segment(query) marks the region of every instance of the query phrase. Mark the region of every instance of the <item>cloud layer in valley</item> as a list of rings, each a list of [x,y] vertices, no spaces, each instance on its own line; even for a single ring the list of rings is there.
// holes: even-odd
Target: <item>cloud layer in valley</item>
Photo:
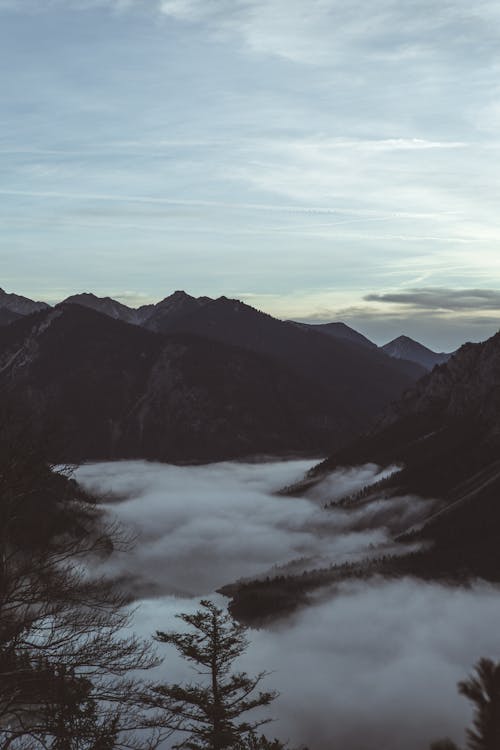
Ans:
[[[341,747],[351,750],[395,749],[422,750],[434,739],[447,735],[462,743],[464,726],[470,722],[470,708],[456,691],[456,682],[466,676],[479,656],[500,657],[497,623],[500,618],[500,595],[496,588],[480,583],[464,590],[406,580],[393,581],[371,580],[320,591],[308,608],[268,628],[250,632],[250,647],[238,666],[251,672],[272,671],[266,682],[282,694],[269,712],[278,720],[267,728],[268,733],[317,750]],[[370,552],[370,545],[384,545],[390,536],[388,528],[399,529],[425,516],[431,506],[414,497],[377,502],[353,512],[322,510],[323,503],[355,491],[383,475],[373,465],[336,472],[307,499],[276,496],[273,492],[299,479],[312,463],[307,461],[257,463],[224,463],[189,468],[136,462],[90,464],[80,467],[76,476],[90,488],[107,494],[106,511],[138,534],[135,549],[108,561],[105,570],[124,577],[139,599],[133,628],[147,638],[158,630],[180,629],[175,613],[196,610],[199,597],[209,595],[225,607],[225,600],[212,590],[240,576],[255,576],[297,557],[328,560],[351,559]],[[193,673],[171,650],[159,649],[166,659],[156,676],[169,681],[193,679]]]
[[[328,600],[320,601],[278,628],[252,633],[253,646],[249,656],[249,667],[277,670],[272,679],[282,691],[278,712],[280,721],[273,729],[279,735],[305,743],[314,750],[329,750],[336,747],[351,750],[402,750],[422,750],[433,740],[448,735],[463,745],[463,727],[470,722],[470,710],[466,701],[457,695],[456,682],[466,676],[479,656],[499,657],[500,653],[496,624],[500,615],[500,596],[497,589],[481,585],[467,591],[403,580],[390,583],[378,582],[342,587]]]
[[[372,581],[367,584],[345,585],[278,625],[250,631],[248,652],[237,664],[251,674],[263,670],[272,672],[265,684],[280,691],[280,697],[266,713],[277,720],[266,728],[266,734],[290,740],[292,747],[302,743],[312,750],[377,750],[424,750],[433,741],[447,736],[464,746],[464,728],[471,723],[471,706],[457,691],[457,682],[467,677],[480,657],[500,658],[500,647],[497,624],[500,617],[500,591],[481,582],[468,589],[457,589],[406,579],[392,582]],[[157,630],[180,630],[182,625],[175,617],[175,613],[196,611],[197,599],[167,598],[142,601],[135,619],[135,629],[147,638]],[[158,673],[158,679],[173,682],[193,679],[195,675],[172,649],[161,647],[159,653],[166,658]],[[222,597],[213,597],[220,607],[225,605]]]
[[[107,572],[132,580],[137,595],[154,592],[160,594],[201,595],[240,578],[266,574],[275,566],[298,560],[311,567],[354,559],[373,553],[373,548],[388,550],[392,545],[389,533],[403,530],[428,512],[429,504],[417,498],[400,498],[388,501],[378,501],[355,511],[337,510],[323,511],[323,504],[355,491],[382,476],[373,464],[358,470],[340,471],[310,498],[277,496],[273,493],[301,477],[311,465],[310,461],[271,462],[262,464],[222,463],[188,468],[135,461],[84,465],[77,472],[77,478],[89,487],[109,494],[109,511],[125,528],[133,530],[138,538],[131,553],[117,553],[106,565]]]

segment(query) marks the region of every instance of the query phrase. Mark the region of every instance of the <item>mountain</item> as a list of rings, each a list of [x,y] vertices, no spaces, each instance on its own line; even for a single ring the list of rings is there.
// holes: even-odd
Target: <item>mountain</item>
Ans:
[[[72,296],[55,309],[42,304],[43,310],[67,311],[74,308],[91,310],[111,320],[128,324],[161,335],[192,335],[211,342],[212,350],[218,342],[218,355],[222,356],[222,345],[244,350],[247,357],[258,357],[281,375],[286,373],[297,393],[298,402],[292,413],[304,410],[307,403],[314,401],[309,421],[316,426],[305,428],[301,440],[295,442],[300,450],[322,450],[333,447],[367,427],[378,413],[416,381],[425,371],[413,363],[391,359],[373,347],[359,345],[346,338],[347,327],[343,327],[342,336],[326,335],[310,326],[304,327],[278,320],[236,300],[224,297],[214,300],[207,297],[195,298],[182,291],[177,291],[157,304],[132,309],[108,297],[103,298],[87,293]],[[283,447],[295,441],[282,440]]]
[[[375,344],[362,334],[348,326],[342,322],[334,322],[322,324],[312,324],[293,321],[287,321],[307,330],[310,329],[333,337],[333,338],[345,340],[374,349],[378,347]]]
[[[85,293],[73,295],[65,299],[62,303],[69,304],[75,304],[89,308],[106,315],[114,319],[131,324],[144,326],[153,331],[160,332],[167,329],[170,321],[175,320],[194,311],[204,304],[210,298],[194,298],[182,291],[177,291],[158,303],[145,305],[138,308],[131,308],[109,297],[99,297],[90,293]]]
[[[89,308],[106,315],[114,319],[129,323],[137,324],[140,317],[137,310],[129,307],[109,297],[98,297],[91,293],[80,293],[69,297],[64,300],[62,304],[75,304]]]
[[[0,310],[6,310],[17,315],[27,315],[44,309],[48,309],[49,305],[44,302],[37,302],[25,297],[15,294],[6,293],[3,289],[0,288]]]
[[[397,359],[402,359],[414,362],[422,366],[427,370],[431,370],[437,365],[443,364],[449,360],[452,354],[443,352],[437,353],[428,348],[416,341],[404,335],[403,335],[380,347],[384,352],[390,356]]]
[[[194,298],[183,291],[177,291],[152,307],[152,309],[147,317],[144,321],[145,326],[150,330],[158,332],[167,332],[172,329],[172,326],[185,317],[199,310],[212,300],[207,297]]]
[[[57,461],[77,461],[85,459],[140,458],[175,461],[220,459],[259,453],[286,453],[324,450],[337,430],[336,416],[325,409],[322,396],[297,374],[267,357],[233,346],[189,334],[163,335],[123,322],[76,304],[61,304],[54,308],[18,320],[0,330],[0,388],[9,390],[26,400],[35,421],[61,437],[53,455]]]
[[[320,473],[342,463],[358,463],[372,460],[381,464],[397,463],[405,466],[398,480],[404,479],[409,489],[426,494],[450,494],[457,480],[469,479],[471,470],[482,467],[494,456],[500,441],[500,392],[499,385],[500,359],[500,333],[484,343],[463,345],[448,362],[435,368],[406,392],[403,398],[391,405],[374,428],[330,457],[313,473]]]
[[[500,332],[484,343],[463,345],[448,362],[435,368],[389,409],[374,429],[341,449],[312,471],[308,479],[315,482],[335,467],[373,462],[382,465],[398,465],[402,467],[384,483],[384,494],[415,494],[437,500],[437,505],[427,520],[417,529],[412,529],[403,537],[406,541],[428,539],[434,542],[433,550],[420,560],[421,566],[441,566],[446,574],[456,574],[458,570],[500,580],[500,505],[498,500],[500,490]]]
[[[157,333],[71,302],[18,320],[0,330],[0,385],[26,394],[37,417],[63,427],[66,449],[64,460],[86,458],[139,457],[166,460],[191,460],[221,458],[264,452],[324,451],[368,424],[374,414],[414,381],[418,368],[412,374],[381,353],[283,323],[233,300],[193,301],[177,294],[171,297],[196,311],[175,321],[176,305],[167,305],[164,313],[170,312],[170,333]]]
[[[281,367],[285,367],[305,381],[323,401],[325,415],[332,415],[336,422],[336,431],[331,437],[335,444],[367,427],[373,419],[388,403],[396,398],[426,371],[413,363],[393,360],[380,351],[322,334],[272,317],[236,300],[221,297],[201,305],[190,314],[169,322],[164,331],[189,333],[250,351],[270,358]]]
[[[230,597],[230,611],[245,623],[256,624],[285,615],[315,600],[311,595],[318,590],[332,592],[338,584],[347,580],[366,580],[374,576],[396,577],[413,576],[421,579],[463,584],[478,578],[500,583],[500,337],[500,333],[482,344],[466,344],[446,363],[437,367],[423,378],[397,402],[391,406],[373,429],[342,447],[310,471],[303,481],[283,490],[283,494],[304,496],[316,485],[330,486],[332,470],[371,464],[393,469],[385,478],[342,498],[336,498],[324,506],[324,512],[341,511],[347,529],[365,517],[376,530],[376,512],[384,509],[383,523],[386,531],[394,525],[392,546],[361,560],[302,571],[298,574],[291,571],[230,584],[219,591]],[[405,508],[412,508],[418,520],[405,520]],[[415,496],[429,500],[426,507]]]
[[[14,321],[23,316],[6,308],[0,308],[0,326],[8,325]]]

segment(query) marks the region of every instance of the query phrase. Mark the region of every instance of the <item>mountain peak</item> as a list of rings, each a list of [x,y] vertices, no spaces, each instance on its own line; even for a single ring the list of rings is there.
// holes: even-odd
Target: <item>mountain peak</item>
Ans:
[[[23,296],[12,293],[8,293],[4,290],[0,288],[0,308],[8,310],[19,315],[27,315],[50,307],[46,302],[35,301]]]
[[[72,295],[65,299],[63,303],[70,304],[75,304],[92,309],[114,319],[133,324],[137,323],[137,311],[109,297],[99,297],[92,293],[88,292]]]
[[[170,295],[166,297],[155,305],[147,306],[144,310],[148,313],[143,321],[144,325],[151,330],[158,332],[168,332],[173,324],[193,313],[207,303],[213,301],[209,298],[196,298],[182,290],[177,290]]]
[[[408,343],[420,345],[419,342],[416,341],[410,337],[405,334],[402,334],[391,341],[388,345],[400,342],[403,343]]]
[[[397,359],[404,359],[415,362],[419,364],[428,370],[432,370],[437,365],[445,363],[452,355],[444,352],[437,353],[406,335],[403,334],[381,347],[384,352],[390,356]]]

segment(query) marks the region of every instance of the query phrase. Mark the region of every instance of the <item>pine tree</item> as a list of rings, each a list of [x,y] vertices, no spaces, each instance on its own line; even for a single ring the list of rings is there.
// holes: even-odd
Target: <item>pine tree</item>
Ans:
[[[256,708],[269,705],[277,696],[275,691],[260,692],[258,686],[267,673],[262,672],[252,678],[245,672],[232,672],[233,663],[247,648],[246,628],[233,620],[231,616],[209,601],[203,599],[200,603],[201,608],[193,614],[179,614],[179,618],[191,628],[191,632],[183,633],[158,631],[155,638],[160,642],[173,645],[184,658],[193,663],[198,674],[202,676],[202,683],[196,683],[159,685],[156,689],[168,717],[167,722],[169,727],[187,735],[186,739],[175,747],[193,750],[219,750],[250,745],[256,736],[253,730],[270,720],[241,720],[242,715]]]
[[[500,746],[500,664],[489,659],[483,658],[476,665],[474,674],[466,680],[458,683],[458,691],[475,705],[473,728],[467,729],[467,750],[499,750]],[[460,750],[450,739],[443,739],[430,744],[430,750]]]
[[[500,746],[500,663],[496,663],[489,659],[482,658],[475,667],[475,674],[465,681],[459,683],[459,692],[470,700],[475,706],[473,729],[467,729],[468,747],[472,750],[498,750]]]

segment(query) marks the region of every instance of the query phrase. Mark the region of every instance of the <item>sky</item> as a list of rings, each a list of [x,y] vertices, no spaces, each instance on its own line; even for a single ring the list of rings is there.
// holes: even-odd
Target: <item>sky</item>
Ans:
[[[5,290],[54,303],[80,290],[109,295],[133,306],[160,299],[180,288],[194,295],[234,296],[278,317],[323,322],[341,319],[381,344],[404,332],[437,349],[452,350],[467,340],[482,340],[497,331],[500,318],[499,183],[500,127],[500,5],[492,0],[378,0],[100,0],[0,0],[0,284]]]

